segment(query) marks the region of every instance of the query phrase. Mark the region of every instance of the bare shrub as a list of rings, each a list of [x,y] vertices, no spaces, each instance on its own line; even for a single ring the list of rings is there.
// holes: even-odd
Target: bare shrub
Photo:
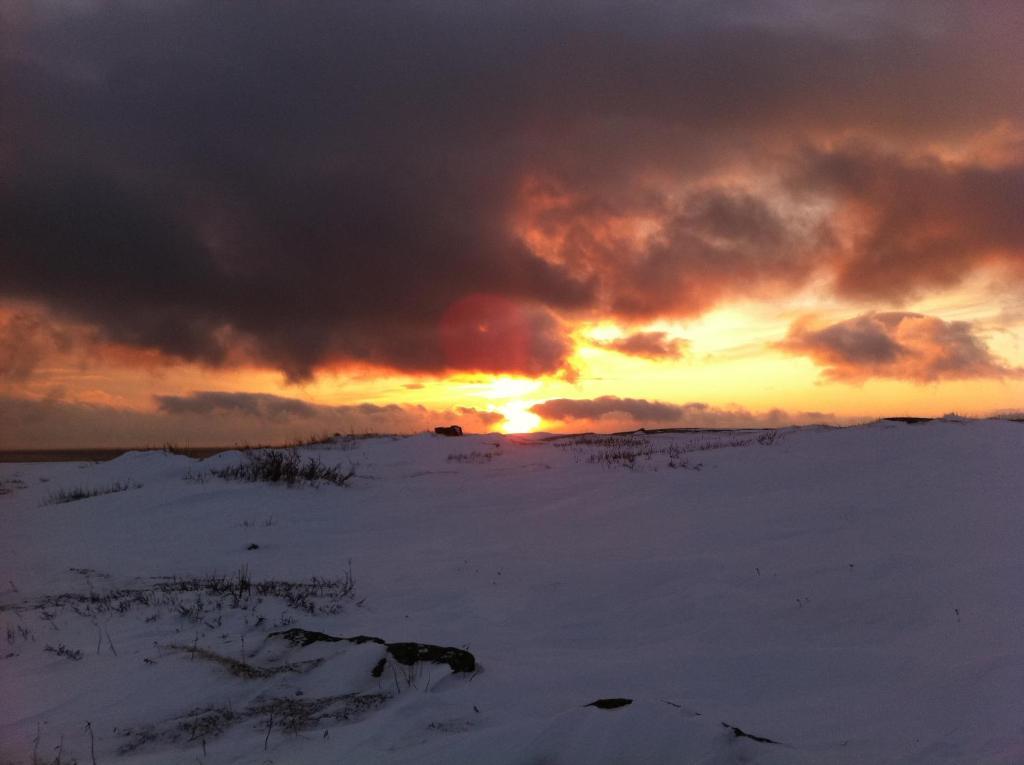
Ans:
[[[346,472],[338,465],[332,467],[326,465],[318,458],[307,458],[304,462],[295,449],[283,450],[270,449],[249,452],[245,453],[245,460],[242,464],[211,471],[213,475],[226,479],[253,482],[283,483],[292,486],[303,483],[318,484],[322,482],[341,486],[346,484],[355,474],[355,468],[352,464]]]

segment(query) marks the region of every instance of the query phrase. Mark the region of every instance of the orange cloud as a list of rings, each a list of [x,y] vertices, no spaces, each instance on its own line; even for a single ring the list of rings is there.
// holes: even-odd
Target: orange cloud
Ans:
[[[792,325],[786,338],[776,346],[790,353],[807,356],[824,368],[825,378],[857,383],[872,377],[894,378],[921,382],[933,382],[946,379],[1022,376],[1024,370],[1008,366],[993,355],[974,331],[970,323],[961,321],[947,322],[935,317],[905,312],[872,312],[823,327],[816,327],[811,319],[800,320]]]
[[[599,347],[625,354],[655,360],[665,360],[678,359],[683,357],[689,344],[686,340],[671,337],[667,333],[658,331],[636,332],[623,337],[605,341],[599,341],[594,343]]]
[[[39,311],[17,310],[5,314],[0,311],[0,382],[19,383],[27,381],[41,362],[62,350],[67,350],[70,340],[68,333],[64,332]]]

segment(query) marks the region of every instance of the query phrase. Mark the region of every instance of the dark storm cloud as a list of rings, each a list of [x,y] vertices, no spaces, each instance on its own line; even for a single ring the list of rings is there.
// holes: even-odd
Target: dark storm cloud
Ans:
[[[599,284],[599,306],[628,320],[695,315],[732,296],[786,289],[806,278],[816,267],[815,256],[821,246],[831,241],[828,227],[818,221],[807,226],[797,219],[800,213],[776,209],[771,201],[757,197],[749,191],[728,184],[690,191],[676,201],[646,199],[620,210],[591,209],[587,201],[558,210],[561,245],[557,256],[574,271],[592,274]],[[657,219],[657,231],[639,239],[623,237],[607,219],[633,217]]]
[[[654,427],[709,427],[732,428],[755,427],[779,427],[787,425],[832,422],[836,419],[833,415],[816,412],[787,412],[777,408],[757,414],[741,407],[717,407],[701,402],[693,402],[681,405],[644,399],[621,398],[614,396],[603,396],[593,399],[554,399],[532,406],[531,411],[550,421],[577,424],[582,423],[604,430],[618,426],[640,425]]]
[[[615,351],[623,354],[652,359],[677,359],[683,356],[688,345],[687,341],[678,338],[674,338],[663,332],[654,331],[650,332],[637,332],[623,337],[608,341],[595,343],[600,347]]]
[[[941,161],[934,157],[906,157],[851,143],[829,153],[811,152],[791,182],[803,194],[820,195],[835,202],[852,220],[850,241],[832,252],[838,293],[848,296],[901,299],[928,288],[954,286],[979,265],[996,262],[1010,266],[1018,279],[1024,272],[1024,161],[993,167]]]
[[[1019,4],[863,3],[841,7],[809,2],[727,3],[214,3],[185,0],[165,3],[5,4],[0,74],[0,297],[37,301],[63,317],[97,325],[110,340],[216,365],[240,358],[278,367],[297,380],[326,364],[355,361],[426,373],[458,369],[539,374],[564,369],[571,348],[562,319],[611,311],[629,319],[697,313],[731,296],[785,289],[824,269],[844,294],[885,296],[920,286],[952,283],[978,264],[1021,258],[1020,222],[1009,199],[1021,189],[1021,165],[948,167],[915,159],[934,142],[958,140],[1022,118]],[[875,210],[862,240],[847,242],[814,203],[820,196],[839,207]],[[840,133],[889,147],[890,155],[836,148]],[[496,339],[517,350],[504,356]]]
[[[806,320],[795,323],[779,347],[789,352],[808,356],[823,368],[827,377],[838,380],[859,381],[872,377],[885,377],[927,382],[949,379],[1020,376],[1024,371],[1008,366],[993,355],[968,322],[947,322],[935,317],[905,312],[867,313],[823,328],[813,328]]]

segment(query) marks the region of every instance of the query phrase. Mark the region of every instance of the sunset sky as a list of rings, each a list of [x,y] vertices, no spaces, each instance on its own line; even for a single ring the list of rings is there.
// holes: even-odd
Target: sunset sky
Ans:
[[[0,449],[267,442],[329,432],[411,432],[453,422],[473,431],[611,431],[640,427],[841,424],[882,416],[984,415],[1024,409],[1024,5],[1019,2],[598,2],[221,2],[182,0],[0,0]]]

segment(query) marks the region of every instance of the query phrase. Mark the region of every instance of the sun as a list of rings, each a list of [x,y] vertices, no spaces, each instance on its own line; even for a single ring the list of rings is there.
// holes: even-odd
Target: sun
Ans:
[[[503,415],[505,419],[500,428],[503,433],[527,433],[532,432],[538,428],[543,420],[528,409],[535,402],[521,401],[511,401],[499,407],[494,410]]]

